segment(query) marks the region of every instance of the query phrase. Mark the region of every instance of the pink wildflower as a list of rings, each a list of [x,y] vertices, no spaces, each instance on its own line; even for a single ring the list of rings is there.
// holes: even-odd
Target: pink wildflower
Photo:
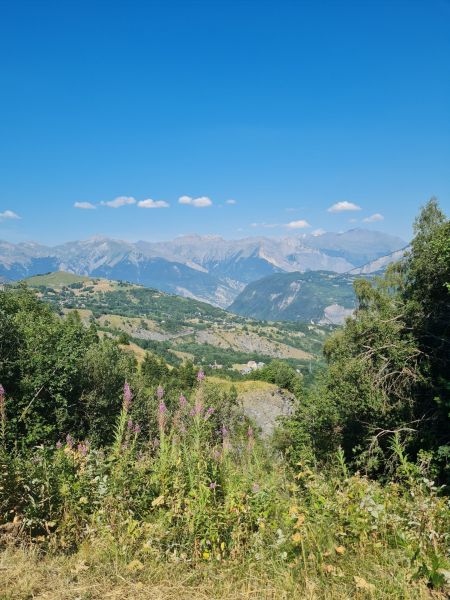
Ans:
[[[200,369],[197,374],[197,380],[198,382],[202,382],[205,378],[205,374],[203,370]]]
[[[123,406],[126,412],[127,411],[128,411],[131,406],[133,396],[129,385],[126,381],[124,385],[123,402]]]
[[[161,398],[158,409],[158,424],[160,429],[164,429],[167,419],[167,408],[163,400]]]
[[[205,421],[209,419],[209,418],[215,411],[215,409],[213,407],[209,407],[206,412],[204,418]]]
[[[78,452],[84,457],[87,455],[89,448],[90,445],[88,441],[87,440],[84,442],[80,442],[77,447]]]

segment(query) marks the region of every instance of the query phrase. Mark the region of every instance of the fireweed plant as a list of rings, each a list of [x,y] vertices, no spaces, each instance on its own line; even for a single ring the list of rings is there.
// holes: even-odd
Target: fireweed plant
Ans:
[[[397,435],[391,451],[397,467],[390,485],[384,485],[348,471],[341,451],[326,471],[320,472],[305,460],[290,470],[237,411],[234,415],[209,402],[213,394],[200,370],[196,387],[189,400],[183,393],[169,412],[162,385],[156,389],[153,411],[158,433],[142,441],[141,425],[132,419],[133,394],[128,382],[124,385],[122,406],[110,447],[98,448],[69,434],[53,447],[40,446],[26,456],[1,453],[2,485],[0,491],[0,506],[3,521],[15,523],[17,536],[48,552],[94,552],[98,560],[140,565],[157,560],[181,562],[194,565],[202,563],[266,562],[276,573],[285,568],[290,578],[349,577],[374,595],[373,567],[391,562],[396,565],[397,577],[384,583],[383,593],[399,594],[402,585],[428,585],[443,589],[447,584],[450,509],[447,500],[426,474],[426,464],[410,464]],[[363,556],[370,569],[354,572],[352,565]]]

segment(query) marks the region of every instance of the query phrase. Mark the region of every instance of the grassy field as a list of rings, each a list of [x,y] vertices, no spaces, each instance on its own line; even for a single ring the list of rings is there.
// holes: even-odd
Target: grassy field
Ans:
[[[387,557],[369,555],[362,550],[359,557],[340,558],[338,568],[328,564],[320,570],[306,557],[305,564],[300,568],[283,564],[252,561],[194,565],[167,563],[150,560],[146,563],[131,561],[127,564],[110,556],[110,561],[98,557],[96,548],[87,547],[73,556],[42,557],[36,550],[7,549],[0,554],[0,600],[129,600],[133,599],[154,600],[316,600],[446,600],[447,594],[431,590],[422,582],[411,582],[407,572],[395,553]]]
[[[92,281],[89,277],[61,271],[51,273],[33,276],[24,281],[31,287],[39,287],[43,286],[51,288],[59,288],[61,287],[79,283],[86,283]]]

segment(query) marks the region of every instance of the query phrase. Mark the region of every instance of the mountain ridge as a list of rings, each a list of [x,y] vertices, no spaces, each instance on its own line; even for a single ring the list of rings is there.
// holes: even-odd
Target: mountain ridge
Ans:
[[[340,273],[346,273],[398,250],[406,245],[400,238],[372,230],[355,229],[340,233],[308,234],[279,237],[248,237],[236,240],[227,240],[218,236],[186,235],[170,241],[156,242],[147,241],[129,242],[104,236],[96,236],[83,240],[67,242],[52,247],[32,242],[11,243],[0,241],[0,277],[15,280],[52,271],[68,271],[76,274],[125,280],[208,302],[221,308],[230,305],[247,284],[275,273],[325,270]]]

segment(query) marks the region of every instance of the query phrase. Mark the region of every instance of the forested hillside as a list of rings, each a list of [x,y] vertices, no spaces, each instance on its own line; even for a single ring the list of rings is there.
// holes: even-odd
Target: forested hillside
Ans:
[[[334,324],[343,324],[345,318],[351,314],[357,304],[353,285],[356,277],[349,275],[338,275],[325,271],[314,271],[305,273],[287,273],[273,275],[249,284],[234,301],[229,310],[241,315],[261,319],[295,321]]]
[[[450,221],[432,199],[418,216],[409,253],[379,278],[355,281],[355,313],[325,339],[323,366],[311,375],[277,359],[239,380],[225,370],[218,376],[204,370],[200,356],[185,340],[172,364],[154,351],[139,358],[129,349],[130,335],[120,338],[106,322],[113,305],[115,317],[144,320],[140,327],[168,332],[191,325],[194,345],[211,338],[195,338],[227,325],[227,313],[197,302],[198,315],[187,314],[184,301],[132,286],[80,279],[30,281],[40,293],[23,284],[0,291],[0,588],[0,598],[225,598],[366,598],[445,599],[450,589]],[[263,436],[238,399],[237,384],[252,385],[254,395],[266,383],[285,390],[296,400],[271,437]],[[268,340],[306,352],[304,325],[259,324],[236,317],[233,324],[245,337],[267,327]],[[150,299],[156,314],[148,314]]]

